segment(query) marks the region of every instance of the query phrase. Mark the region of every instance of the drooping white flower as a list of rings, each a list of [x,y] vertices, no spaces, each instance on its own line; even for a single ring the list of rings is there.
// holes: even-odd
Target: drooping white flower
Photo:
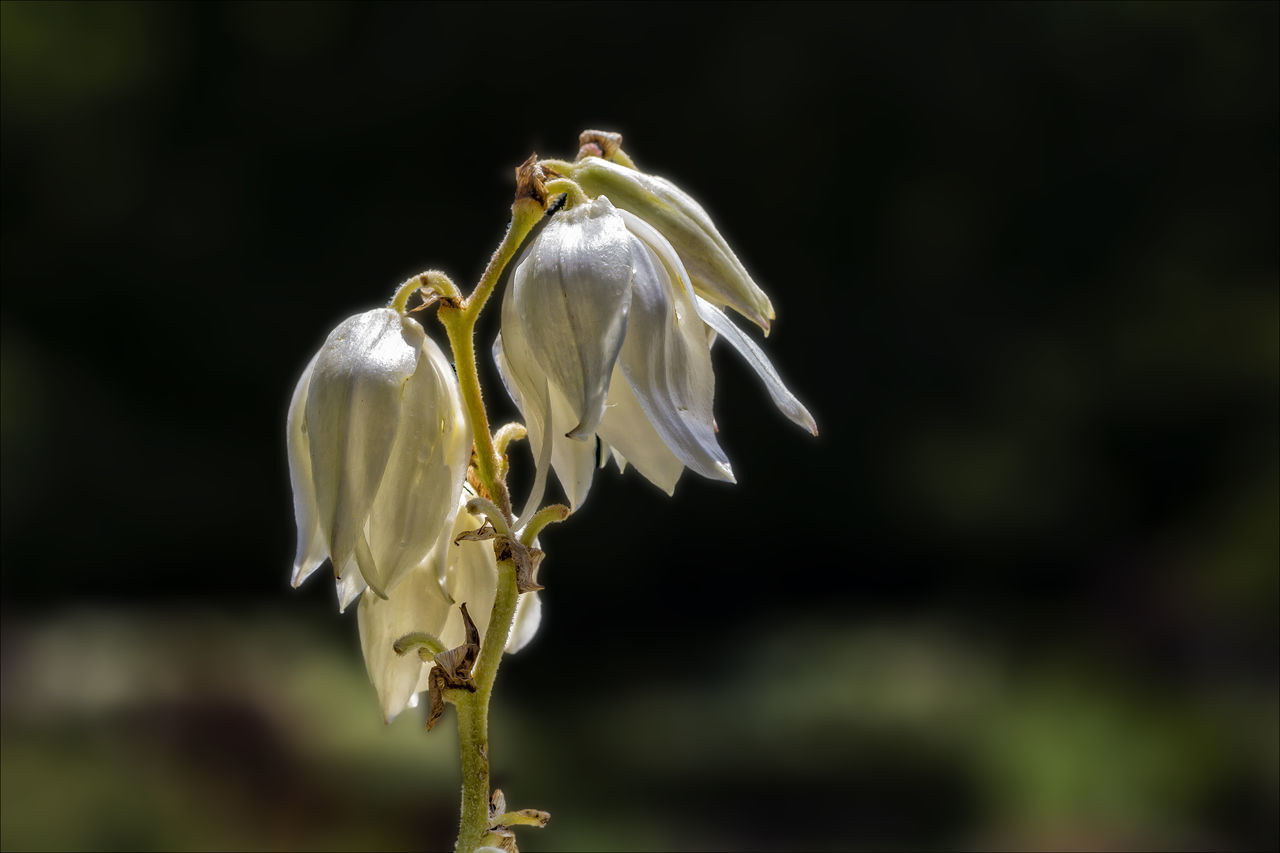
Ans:
[[[769,333],[769,323],[776,316],[768,296],[758,287],[705,211],[693,198],[671,181],[599,157],[587,156],[574,163],[570,175],[590,197],[606,195],[618,209],[637,215],[662,234],[676,251],[687,271],[695,293],[715,305],[734,309]]]
[[[715,381],[710,359],[711,329],[739,351],[765,382],[776,404],[793,421],[816,433],[812,417],[783,384],[761,350],[709,302],[696,295],[681,258],[661,232],[637,216],[615,208],[608,197],[602,196],[556,215],[516,263],[503,305],[502,330],[493,350],[505,384],[523,414],[539,464],[538,484],[543,482],[547,457],[573,506],[580,504],[589,490],[596,460],[594,434],[669,495],[685,467],[709,478],[734,481],[729,462],[716,439],[712,408]]]
[[[341,610],[367,587],[385,598],[447,538],[469,458],[470,429],[455,375],[448,360],[419,324],[386,307],[356,315],[341,322],[314,357],[295,388],[288,416],[288,448],[299,542],[291,581],[296,587],[328,557],[334,567]]]
[[[425,632],[436,637],[446,649],[464,642],[464,626],[459,605],[466,604],[481,636],[485,634],[496,594],[498,571],[492,541],[454,541],[459,534],[480,528],[482,519],[469,513],[464,505],[471,496],[464,488],[453,525],[428,560],[412,570],[385,600],[366,590],[358,607],[359,632],[367,671],[377,693],[384,718],[390,721],[408,705],[416,704],[416,695],[429,688],[429,669],[436,664],[423,660],[414,651],[401,655],[394,650],[395,641],[412,633]],[[542,607],[535,591],[518,597],[513,629],[504,648],[509,654],[523,648],[538,630]]]

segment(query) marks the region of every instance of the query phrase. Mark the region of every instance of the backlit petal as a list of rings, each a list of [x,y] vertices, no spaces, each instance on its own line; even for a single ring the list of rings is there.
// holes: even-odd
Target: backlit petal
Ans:
[[[817,426],[811,414],[786,387],[771,363],[758,345],[729,320],[717,307],[698,297],[695,302],[700,317],[738,352],[763,381],[777,408],[794,423],[817,435]]]
[[[420,341],[408,339],[399,314],[389,309],[378,309],[346,319],[332,332],[316,358],[305,408],[320,529],[326,537],[334,566],[344,566],[357,547],[392,450],[397,429],[404,383],[416,371]],[[372,584],[378,579],[365,577]]]
[[[774,312],[768,297],[755,283],[703,208],[689,195],[670,181],[596,157],[587,157],[575,164],[572,176],[590,196],[607,195],[616,207],[639,216],[663,234],[674,246],[687,270],[697,293],[717,305],[731,307],[761,327],[767,334]]]
[[[556,214],[516,264],[504,303],[503,331],[509,333],[513,323],[522,327],[529,353],[569,404],[572,420],[562,428],[576,438],[587,438],[602,417],[612,370],[624,337],[631,296],[632,259],[625,224],[607,199],[603,198]]]
[[[715,381],[703,322],[698,318],[693,302],[694,294],[678,257],[668,242],[644,221],[623,211],[634,242],[635,274],[629,331],[618,364],[650,422],[674,454],[693,471],[707,478],[734,481],[728,460],[716,439],[712,407]]]
[[[322,564],[327,555],[326,546],[320,531],[312,474],[308,435],[305,416],[306,399],[317,354],[306,367],[294,390],[287,418],[287,450],[297,532],[297,546],[291,579],[292,586],[297,587]]]
[[[471,432],[452,367],[436,343],[421,334],[418,323],[406,319],[405,326],[418,328],[421,352],[416,371],[404,387],[398,430],[387,467],[369,516],[369,539],[378,579],[367,578],[371,585],[390,593],[410,570],[422,563],[453,518],[470,454]],[[406,338],[415,334],[407,328]]]
[[[384,600],[368,590],[362,597],[358,609],[359,633],[367,670],[378,696],[384,718],[389,722],[403,709],[417,689],[419,681],[426,667],[417,654],[396,655],[393,643],[406,634],[422,630],[439,636],[449,615],[450,605],[433,573],[422,570],[410,573],[389,598]]]

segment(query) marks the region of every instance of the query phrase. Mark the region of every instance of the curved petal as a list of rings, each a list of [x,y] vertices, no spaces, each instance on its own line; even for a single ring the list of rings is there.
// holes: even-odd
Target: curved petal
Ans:
[[[344,613],[347,607],[361,595],[368,587],[353,558],[348,564],[341,576],[335,578],[340,613]]]
[[[522,327],[514,323],[508,324],[508,302],[503,302],[503,332],[494,343],[494,358],[509,393],[521,412],[528,432],[529,448],[539,462],[537,477],[545,483],[544,435],[551,441],[550,464],[560,482],[571,507],[576,510],[585,499],[590,489],[593,475],[594,443],[569,439],[561,432],[566,425],[575,421],[572,408],[564,396],[552,385],[530,354]]]
[[[609,407],[599,429],[599,436],[611,446],[613,456],[621,472],[628,462],[647,479],[671,496],[685,466],[655,429],[622,373],[620,368],[616,368],[609,395]]]
[[[641,219],[624,211],[623,216],[632,232],[635,275],[629,331],[619,361],[622,371],[654,428],[678,458],[693,471],[707,478],[734,481],[728,459],[717,442],[712,409],[715,381],[703,322],[697,317],[691,285],[673,248],[659,233]]]
[[[404,383],[416,370],[419,350],[416,342],[406,342],[400,316],[391,309],[376,309],[344,320],[331,334],[317,356],[305,408],[310,441],[310,452],[320,528],[328,543],[331,560],[335,566],[345,566],[361,541],[366,521],[381,482],[395,439]],[[378,578],[364,578],[374,584]]]
[[[321,534],[312,475],[308,433],[305,416],[306,398],[318,354],[311,359],[298,382],[292,396],[287,419],[287,451],[297,531],[297,546],[290,583],[296,588],[322,564],[327,555],[324,539]]]
[[[411,573],[388,599],[381,599],[370,590],[362,596],[358,610],[359,633],[367,671],[377,693],[384,718],[389,722],[402,710],[416,691],[426,666],[416,654],[397,655],[393,648],[394,642],[406,634],[417,631],[424,631],[440,636],[448,617],[450,605],[433,574],[424,570]]]
[[[541,601],[537,592],[530,592],[519,595],[514,620],[514,626],[505,648],[505,653],[515,653],[527,646],[537,632],[541,619]]]
[[[768,296],[757,286],[703,208],[690,196],[670,181],[594,157],[587,157],[575,164],[572,176],[590,196],[607,195],[616,207],[639,216],[659,231],[671,242],[686,267],[696,292],[715,304],[730,307],[761,327],[767,335],[774,311]]]
[[[454,604],[465,604],[482,637],[487,629],[496,593],[497,583],[497,564],[492,541],[465,540],[456,543],[457,535],[482,527],[482,518],[468,513],[465,507],[458,510],[449,545],[444,588]]]
[[[736,350],[763,381],[776,407],[794,423],[808,430],[814,435],[818,434],[816,423],[810,413],[786,387],[764,352],[717,308],[699,297],[694,297],[698,315]]]
[[[603,415],[610,375],[623,341],[631,297],[632,260],[629,241],[624,223],[607,198],[602,198],[555,215],[516,265],[504,306],[503,330],[509,334],[514,323],[523,329],[530,354],[569,404],[572,420],[571,438],[588,438]]]
[[[471,434],[456,377],[443,352],[415,321],[403,320],[406,340],[418,339],[421,352],[415,373],[404,385],[398,430],[387,467],[369,516],[369,542],[378,579],[366,578],[372,586],[389,594],[409,572],[424,561],[452,522],[470,454]]]

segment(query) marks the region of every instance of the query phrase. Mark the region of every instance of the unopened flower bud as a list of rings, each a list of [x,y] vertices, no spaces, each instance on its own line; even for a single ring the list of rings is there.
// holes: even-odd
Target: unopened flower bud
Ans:
[[[673,246],[688,273],[696,293],[714,305],[730,307],[768,332],[770,322],[775,315],[769,298],[755,283],[705,211],[692,197],[667,179],[626,167],[602,158],[588,156],[573,164],[571,176],[590,197],[607,196],[614,206],[638,216],[656,229]]]

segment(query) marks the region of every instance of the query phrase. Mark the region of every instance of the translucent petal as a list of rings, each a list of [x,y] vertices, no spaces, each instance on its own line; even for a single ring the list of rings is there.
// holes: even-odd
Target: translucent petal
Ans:
[[[394,642],[406,634],[417,631],[425,631],[439,636],[448,618],[450,605],[434,576],[428,571],[416,571],[411,573],[387,600],[380,599],[370,590],[362,596],[358,610],[359,633],[367,670],[378,696],[384,718],[389,722],[404,708],[415,691],[426,667],[416,654],[397,655],[393,648]]]
[[[496,593],[497,581],[497,564],[492,541],[467,540],[454,544],[458,534],[480,528],[483,522],[481,518],[470,514],[463,508],[458,511],[448,548],[445,589],[451,600],[456,604],[467,604],[468,610],[482,637],[487,629]]]
[[[641,217],[665,236],[679,254],[697,293],[717,305],[730,307],[761,327],[767,334],[774,312],[768,297],[755,283],[703,208],[690,196],[670,181],[594,157],[587,157],[575,164],[572,176],[590,196],[607,195],[616,207]]]
[[[322,564],[327,555],[324,539],[320,530],[312,475],[308,435],[305,417],[306,398],[317,354],[306,367],[294,390],[287,418],[287,450],[297,532],[297,547],[290,583],[296,588]]]
[[[346,319],[328,337],[317,357],[306,403],[306,418],[320,527],[328,542],[330,556],[335,566],[344,566],[355,551],[390,456],[396,434],[404,383],[417,368],[421,329],[416,340],[401,322],[400,316],[390,309],[378,309]]]
[[[715,306],[698,297],[695,302],[699,316],[737,351],[764,382],[771,397],[778,409],[794,423],[817,435],[817,426],[811,414],[787,388],[762,350]]]
[[[614,379],[611,385],[608,410],[599,428],[599,436],[611,446],[620,471],[629,463],[647,479],[669,495],[673,494],[675,486],[685,466],[654,428],[622,373],[617,367]]]
[[[668,242],[644,221],[623,211],[634,242],[635,275],[629,331],[618,363],[651,424],[677,457],[692,470],[707,478],[734,481],[728,459],[717,442],[712,409],[715,381],[703,322],[697,317],[692,289],[677,255]]]
[[[563,433],[564,426],[575,421],[572,408],[561,392],[553,388],[529,353],[523,330],[518,324],[507,325],[508,306],[504,301],[503,312],[504,331],[494,344],[494,357],[509,393],[521,411],[528,434],[529,447],[536,460],[542,458],[544,435],[549,435],[551,442],[551,464],[572,508],[576,509],[585,499],[590,489],[593,475],[594,443],[569,439]],[[540,467],[536,475],[545,478],[545,470]]]
[[[530,355],[568,402],[572,415],[564,429],[575,438],[585,438],[594,432],[604,410],[610,376],[624,338],[631,295],[632,262],[629,239],[623,221],[606,197],[555,215],[517,263],[504,304],[503,331],[510,334],[512,323],[522,327]]]
[[[423,338],[421,344],[422,351],[415,374],[404,384],[398,431],[390,457],[369,517],[369,540],[378,579],[367,578],[371,585],[388,593],[413,569],[425,560],[446,528],[451,526],[470,453],[471,433],[455,375],[442,350],[429,338]],[[416,322],[406,321],[407,325],[418,326]]]
[[[537,632],[541,619],[541,602],[537,592],[529,592],[520,595],[517,604],[514,620],[514,626],[505,648],[506,653],[514,653],[519,651],[529,643]]]
[[[339,603],[339,612],[343,613],[347,607],[361,595],[368,587],[357,567],[353,557],[340,577],[336,577],[335,581]]]

